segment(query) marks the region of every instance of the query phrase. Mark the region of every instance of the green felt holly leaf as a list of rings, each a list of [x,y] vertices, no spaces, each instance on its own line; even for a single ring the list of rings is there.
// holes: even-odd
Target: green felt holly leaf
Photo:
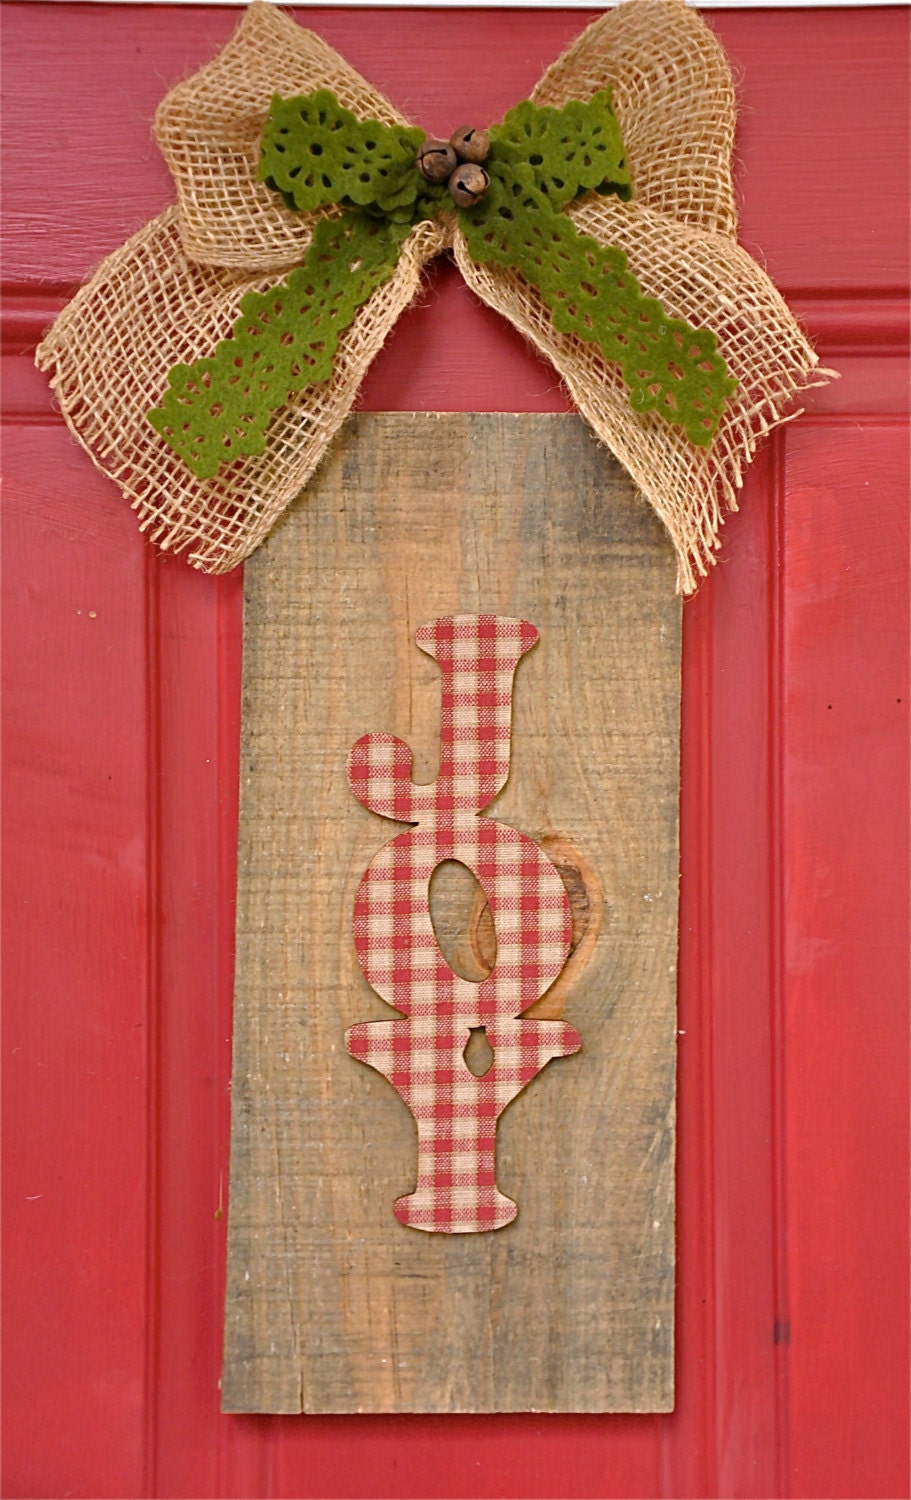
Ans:
[[[619,364],[635,411],[659,411],[667,420],[682,427],[690,441],[703,448],[712,442],[726,399],[736,388],[710,330],[693,328],[683,320],[670,318],[656,299],[646,297],[628,269],[624,252],[579,233],[570,219],[556,209],[534,166],[491,159],[489,191],[478,205],[461,213],[461,222],[470,254],[478,263],[491,262],[515,269],[543,295],[556,330],[596,343],[607,360]]]
[[[547,106],[540,109],[527,99],[506,113],[503,122],[490,130],[492,166],[507,163],[531,168],[536,186],[545,194],[556,211],[584,192],[614,193],[627,202],[632,195],[632,179],[626,164],[620,128],[612,107],[610,89],[597,91],[589,101],[570,101],[562,110]]]
[[[330,205],[364,209],[386,217],[406,208],[410,220],[416,203],[428,185],[415,168],[416,153],[426,134],[418,128],[390,127],[376,121],[362,121],[341,105],[328,89],[289,99],[274,95],[264,131],[259,168],[259,178],[281,194],[290,208],[308,213]]]
[[[161,406],[149,414],[150,422],[200,479],[213,478],[222,463],[263,452],[271,415],[297,393],[330,377],[340,337],[375,289],[390,276],[412,225],[457,212],[445,184],[427,183],[415,164],[424,131],[359,120],[326,89],[290,99],[274,96],[263,136],[259,175],[293,210],[312,213],[341,206],[343,215],[319,221],[303,265],[271,291],[245,296],[231,337],[218,344],[212,357],[172,368]],[[560,110],[523,101],[490,131],[489,191],[478,205],[457,211],[472,258],[514,268],[542,294],[557,330],[596,343],[606,359],[619,364],[635,411],[658,411],[701,447],[710,444],[728,395],[735,389],[711,332],[668,317],[658,301],[644,296],[621,251],[579,233],[561,209],[585,192],[613,193],[627,201],[633,190],[609,90],[602,90],[586,102],[572,101]]]
[[[169,383],[160,407],[149,413],[150,422],[199,479],[213,478],[222,463],[262,453],[272,413],[304,387],[326,381],[331,375],[340,335],[350,326],[359,308],[393,271],[410,226],[385,222],[360,213],[320,221],[304,261],[284,282],[266,292],[246,294],[230,338],[218,343],[213,357],[175,366],[169,373]]]

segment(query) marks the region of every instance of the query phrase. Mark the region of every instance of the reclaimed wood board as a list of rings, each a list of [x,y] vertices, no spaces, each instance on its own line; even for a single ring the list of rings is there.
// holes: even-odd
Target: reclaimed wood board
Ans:
[[[246,566],[229,1254],[223,1404],[229,1412],[667,1411],[673,1407],[674,1190],[680,617],[670,543],[631,483],[575,415],[364,414],[348,423],[312,488]],[[582,1053],[552,1063],[503,1114],[498,1131],[498,1185],[520,1204],[516,1223],[493,1233],[450,1236],[405,1229],[392,1217],[393,1198],[414,1187],[415,1124],[387,1081],[347,1056],[342,1033],[352,1023],[394,1015],[370,989],[356,961],[351,925],[354,894],[367,863],[398,827],[362,809],[347,787],[347,749],[365,731],[391,730],[414,747],[416,781],[434,778],[439,718],[439,669],[413,645],[416,629],[434,616],[461,612],[517,615],[537,625],[541,639],[516,676],[511,778],[490,812],[546,845],[565,878],[573,902],[575,948],[565,971],[529,1014],[567,1018],[582,1034]],[[436,932],[483,955],[489,938],[472,883],[442,880],[434,894]]]

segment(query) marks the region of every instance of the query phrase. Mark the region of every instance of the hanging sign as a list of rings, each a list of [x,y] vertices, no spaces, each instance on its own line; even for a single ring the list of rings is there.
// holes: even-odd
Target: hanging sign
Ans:
[[[229,1261],[223,1398],[226,1411],[668,1410],[672,1402],[674,1018],[679,601],[708,570],[755,446],[826,373],[767,275],[738,245],[730,164],[735,107],[729,65],[710,30],[682,0],[630,0],[596,20],[498,122],[457,123],[447,140],[430,140],[324,42],[272,5],[254,2],[217,58],[166,95],[155,133],[174,176],[178,201],[108,259],[56,320],[37,352],[73,434],[128,498],[150,538],[213,573],[247,562]],[[438,253],[451,253],[468,285],[554,364],[580,417],[365,417],[345,422],[369,365]]]
[[[234,1411],[666,1411],[673,1403],[674,1210],[680,601],[674,591],[674,555],[658,520],[575,415],[400,414],[355,417],[303,501],[246,564],[231,1176],[224,1405]],[[452,622],[468,633],[459,684],[434,636]],[[499,645],[497,660],[475,655],[479,631],[522,631]]]

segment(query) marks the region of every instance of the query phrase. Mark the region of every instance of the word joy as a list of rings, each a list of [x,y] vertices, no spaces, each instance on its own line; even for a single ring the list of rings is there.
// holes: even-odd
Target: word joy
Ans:
[[[384,845],[366,870],[354,901],[354,938],[360,964],[372,989],[406,1018],[358,1023],[345,1033],[348,1052],[387,1077],[416,1120],[419,1141],[416,1191],[396,1200],[393,1213],[402,1224],[431,1232],[466,1233],[502,1228],[517,1216],[517,1204],[498,1190],[495,1178],[495,1126],[502,1111],[551,1060],[580,1050],[579,1034],[564,1021],[521,1018],[561,973],[570,949],[571,913],[567,892],[553,863],[530,837],[481,814],[507,782],[510,764],[513,681],[519,661],[539,639],[537,629],[523,620],[489,615],[460,615],[437,619],[417,631],[416,644],[438,663],[442,676],[440,773],[432,784],[416,785],[411,781],[412,752],[403,741],[387,733],[366,734],[354,744],[348,759],[348,780],[358,801],[377,814],[414,825]],[[488,901],[496,932],[496,962],[486,978],[476,983],[453,972],[439,947],[431,919],[429,888],[434,870],[445,861],[459,861],[474,874]],[[483,1027],[493,1058],[480,1078],[467,1066],[466,1049],[475,1029]]]

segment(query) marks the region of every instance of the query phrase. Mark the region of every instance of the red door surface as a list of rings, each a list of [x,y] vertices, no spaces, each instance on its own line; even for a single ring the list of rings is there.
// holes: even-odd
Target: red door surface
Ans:
[[[230,8],[11,4],[4,6],[6,197],[4,345],[5,1116],[5,1490],[7,1497],[907,1496],[908,1334],[907,893],[908,430],[907,421],[907,13],[897,9],[709,12],[740,78],[739,181],[743,243],[763,260],[841,376],[765,446],[727,530],[719,567],[684,611],[677,1411],[657,1417],[245,1418],[218,1414],[226,1214],[241,577],[205,578],[145,544],[125,503],[73,445],[30,358],[41,329],[95,263],[171,199],[169,179],[150,138],[150,117],[166,88],[214,54],[238,19]],[[430,132],[499,117],[590,17],[581,11],[298,10]],[[474,301],[450,266],[437,267],[429,296],[406,315],[369,375],[361,405],[371,409],[562,410],[556,379],[505,324]]]

